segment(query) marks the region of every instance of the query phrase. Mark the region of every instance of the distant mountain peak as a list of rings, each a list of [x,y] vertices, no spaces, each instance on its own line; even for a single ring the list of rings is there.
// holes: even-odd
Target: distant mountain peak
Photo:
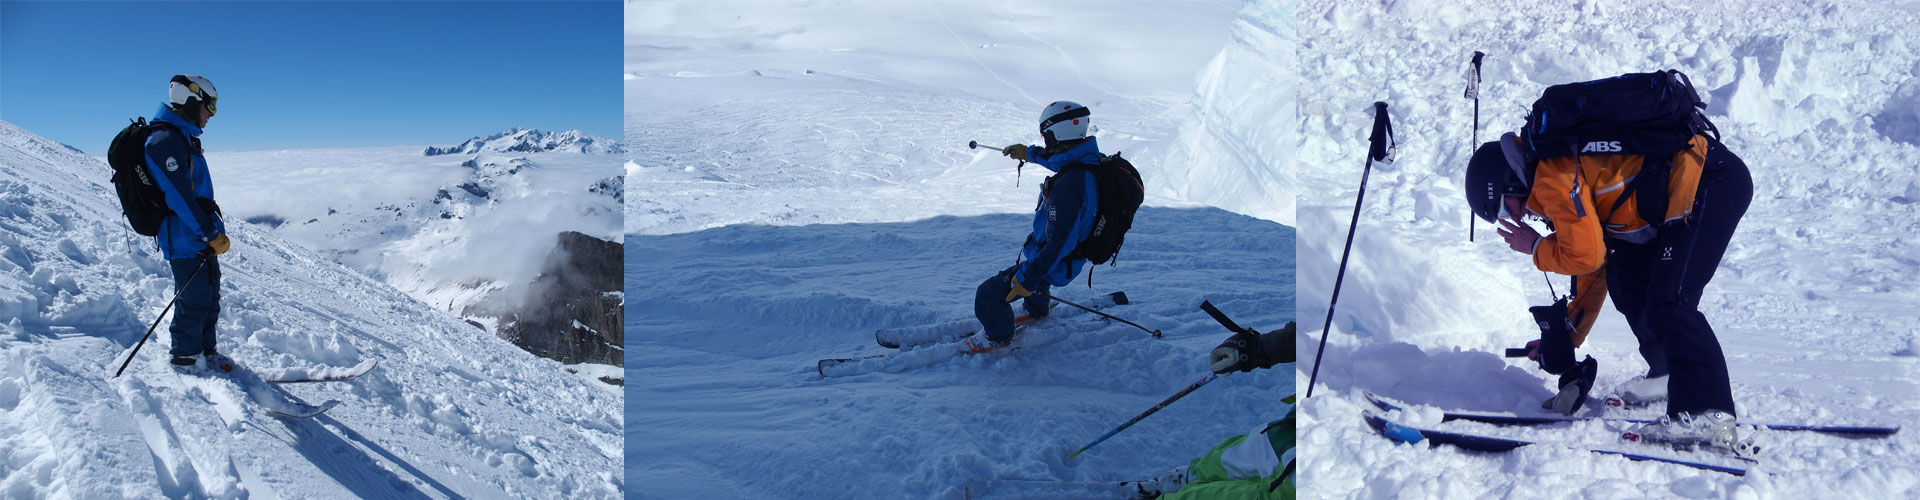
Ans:
[[[625,153],[625,148],[617,142],[575,130],[555,133],[515,127],[497,134],[472,138],[457,146],[445,147],[429,147],[422,153],[427,156],[454,154],[476,154],[484,152],[505,153],[532,153],[554,151],[572,152],[596,154]]]

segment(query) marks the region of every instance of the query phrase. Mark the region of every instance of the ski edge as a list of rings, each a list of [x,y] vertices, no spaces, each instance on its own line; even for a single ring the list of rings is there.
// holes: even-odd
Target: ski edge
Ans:
[[[1421,429],[1392,422],[1370,411],[1363,411],[1363,416],[1370,427],[1389,439],[1398,443],[1413,444],[1424,442],[1433,447],[1444,444],[1465,450],[1495,453],[1505,452],[1520,447],[1537,444],[1533,442],[1486,436]],[[1621,451],[1573,447],[1597,454],[1612,455],[1636,461],[1647,461],[1677,465],[1740,476],[1748,475],[1747,469]]]

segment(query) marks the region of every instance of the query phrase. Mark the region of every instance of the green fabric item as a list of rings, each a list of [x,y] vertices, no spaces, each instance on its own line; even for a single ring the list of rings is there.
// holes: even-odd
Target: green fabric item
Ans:
[[[1249,435],[1234,435],[1220,442],[1207,453],[1189,464],[1190,482],[1177,491],[1158,497],[1163,500],[1263,499],[1268,500],[1291,500],[1295,498],[1294,478],[1290,475],[1277,488],[1269,489],[1286,467],[1284,462],[1268,476],[1259,478],[1230,479],[1228,473],[1221,464],[1221,456],[1228,449],[1245,441]],[[1269,424],[1265,433],[1276,454],[1282,454],[1293,446],[1295,440],[1294,423],[1295,412],[1291,409],[1286,417]]]

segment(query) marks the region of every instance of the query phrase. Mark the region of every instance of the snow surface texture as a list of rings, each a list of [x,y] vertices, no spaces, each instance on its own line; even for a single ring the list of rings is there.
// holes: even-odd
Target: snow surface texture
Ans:
[[[1289,2],[934,2],[834,1],[793,5],[717,2],[628,2],[627,137],[629,333],[629,480],[641,498],[959,498],[969,477],[1099,480],[1147,479],[1194,459],[1219,440],[1285,415],[1294,375],[1286,369],[1227,375],[1064,465],[1061,458],[1206,374],[1206,353],[1229,335],[1197,308],[1208,299],[1249,328],[1276,329],[1292,318],[1292,184],[1284,164],[1292,160],[1293,10]],[[1027,231],[1044,168],[1019,173],[996,151],[966,149],[969,139],[993,146],[1037,142],[1038,110],[1055,99],[1089,105],[1103,150],[1125,152],[1145,177],[1148,197],[1115,267],[1095,270],[1091,291],[1081,281],[1055,290],[1070,301],[1122,289],[1136,302],[1110,311],[1164,331],[1165,339],[1087,315],[1061,320],[1064,341],[998,355],[971,356],[908,370],[820,379],[816,360],[880,353],[873,330],[971,318],[975,286],[1012,263]]]
[[[1158,341],[1138,329],[1083,313],[1048,325],[1068,334],[1060,341],[1009,353],[969,356],[910,370],[821,379],[816,360],[891,352],[874,343],[874,330],[971,318],[973,289],[986,277],[1012,263],[1027,214],[932,218],[912,222],[789,226],[736,225],[684,234],[628,236],[629,283],[673,283],[630,288],[628,453],[631,493],[647,498],[959,498],[969,477],[1083,480],[1149,479],[1199,456],[1217,441],[1283,416],[1295,381],[1290,365],[1227,376],[1209,384],[1064,465],[1063,457],[1208,373],[1207,353],[1230,335],[1197,307],[1208,299],[1243,326],[1266,331],[1292,320],[1292,229],[1212,208],[1148,208],[1142,209],[1116,267],[1095,270],[1092,290],[1078,282],[1054,292],[1075,302],[1120,289],[1134,302],[1105,311],[1165,332]]]
[[[255,225],[230,222],[234,250],[221,257],[224,276],[219,348],[248,370],[228,376],[177,371],[165,362],[171,339],[163,324],[120,378],[109,378],[170,298],[173,278],[149,240],[126,229],[104,163],[0,121],[0,317],[8,318],[0,328],[0,495],[12,497],[91,498],[287,498],[618,497],[623,488],[620,396],[570,375],[562,365],[530,354],[372,279],[321,259]],[[349,368],[372,358],[381,360],[378,369],[354,381],[269,387],[252,381]],[[314,419],[282,419],[262,411],[277,400],[317,404],[336,399],[344,404]]]
[[[1150,199],[1197,202],[1292,225],[1293,187],[1277,166],[1291,162],[1292,81],[1293,21],[1290,1],[1249,5],[1213,0],[1173,2],[925,2],[841,1],[779,6],[760,2],[628,2],[627,55],[628,234],[668,234],[741,223],[791,224],[892,221],[941,215],[974,215],[1031,209],[1031,187],[1044,177],[1044,169],[1028,169],[1014,190],[1016,171],[997,151],[966,149],[970,139],[994,146],[1038,143],[1038,111],[1049,102],[1069,99],[1089,106],[1104,150],[1122,152],[1142,170]],[[819,197],[824,190],[860,195]]]
[[[625,150],[620,144],[576,131],[553,133],[517,128],[447,147],[401,147],[208,153],[223,206],[234,218],[267,226],[273,233],[317,251],[321,256],[383,281],[433,306],[492,328],[502,316],[528,308],[557,308],[558,304],[542,303],[553,296],[531,286],[555,252],[558,233],[572,231],[618,242],[622,193],[604,186],[619,183],[616,163]]]
[[[1849,2],[1479,2],[1467,7],[1437,0],[1376,3],[1313,1],[1301,5],[1303,87],[1300,120],[1300,286],[1303,351],[1317,346],[1359,180],[1373,101],[1387,100],[1400,143],[1398,163],[1373,169],[1317,392],[1301,409],[1302,491],[1310,498],[1594,497],[1599,498],[1920,498],[1920,373],[1914,356],[1920,296],[1912,277],[1920,274],[1920,158],[1912,128],[1920,69],[1917,5]],[[1470,244],[1460,178],[1471,150],[1472,102],[1462,98],[1465,65],[1474,50],[1485,51],[1480,141],[1520,127],[1526,109],[1547,85],[1667,68],[1682,69],[1700,89],[1727,143],[1751,167],[1757,185],[1753,203],[1702,303],[1728,358],[1741,418],[1752,421],[1901,425],[1909,428],[1891,439],[1857,441],[1814,434],[1777,433],[1754,473],[1744,478],[1596,455],[1549,443],[1497,456],[1393,445],[1362,424],[1363,390],[1426,406],[1397,418],[1404,424],[1598,447],[1622,448],[1616,433],[1597,423],[1527,429],[1439,421],[1438,408],[1536,414],[1552,382],[1528,362],[1502,359],[1499,351],[1538,337],[1524,307],[1548,301],[1546,283],[1526,258],[1509,250],[1485,223]],[[1610,304],[1581,352],[1599,360],[1598,397],[1645,371],[1631,333]],[[1564,276],[1552,284],[1566,294]],[[1656,416],[1660,407],[1632,413]]]

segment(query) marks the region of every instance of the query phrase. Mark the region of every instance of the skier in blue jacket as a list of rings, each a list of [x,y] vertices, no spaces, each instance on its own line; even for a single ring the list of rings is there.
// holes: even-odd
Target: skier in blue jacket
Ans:
[[[153,121],[170,125],[155,128],[145,144],[146,166],[163,195],[167,207],[172,213],[163,220],[156,241],[176,280],[177,305],[170,328],[172,364],[178,367],[196,366],[231,372],[234,362],[216,351],[215,326],[220,310],[220,268],[216,256],[229,250],[230,243],[225,231],[198,136],[216,111],[217,92],[212,82],[198,75],[175,75],[169,83],[169,100],[158,109]]]
[[[1031,233],[1026,240],[1017,263],[983,282],[977,289],[975,304],[976,317],[982,324],[982,335],[974,335],[965,341],[968,348],[975,352],[991,350],[1013,341],[1016,319],[1008,304],[1023,297],[1026,315],[1036,320],[1049,314],[1048,290],[1053,286],[1070,283],[1087,261],[1075,255],[1075,247],[1088,236],[1097,214],[1098,196],[1094,175],[1084,169],[1052,176],[1044,182]],[[1016,160],[1035,163],[1055,173],[1074,163],[1098,164],[1103,156],[1094,138],[1087,135],[1091,118],[1087,108],[1071,101],[1058,101],[1043,108],[1039,127],[1045,142],[1044,147],[1018,144],[1005,147],[1003,154]]]

